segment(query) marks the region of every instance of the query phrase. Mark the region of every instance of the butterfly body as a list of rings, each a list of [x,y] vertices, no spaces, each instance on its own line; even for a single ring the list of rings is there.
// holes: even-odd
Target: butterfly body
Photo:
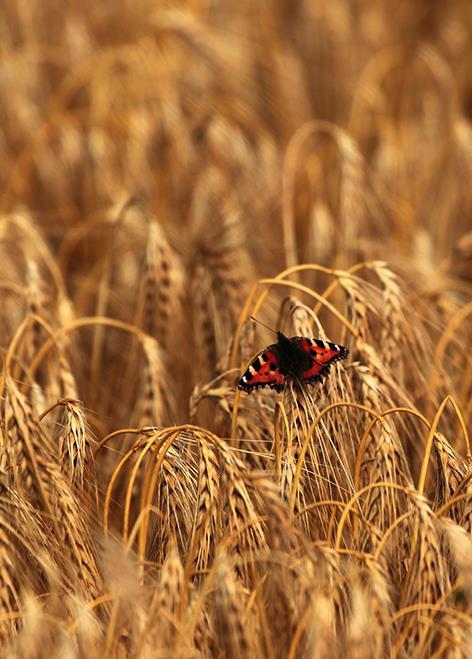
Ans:
[[[286,337],[280,332],[277,333],[278,343],[271,346],[278,358],[278,369],[283,375],[296,377],[301,375],[311,365],[311,359],[307,352],[301,348],[296,336],[291,339]]]
[[[325,374],[329,371],[329,367],[335,362],[346,357],[349,350],[343,346],[319,339],[312,339],[304,337],[296,337],[288,338],[282,332],[277,332],[277,343],[270,345],[255,358],[238,382],[238,387],[250,393],[255,388],[267,386],[281,392],[288,381],[309,382],[320,381]]]

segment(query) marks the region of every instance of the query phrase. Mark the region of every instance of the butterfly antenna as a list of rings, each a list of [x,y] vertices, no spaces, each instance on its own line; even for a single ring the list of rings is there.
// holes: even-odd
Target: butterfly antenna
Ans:
[[[250,318],[264,327],[270,331],[275,334],[277,334],[277,332],[272,328],[267,325],[253,316],[251,314]]]

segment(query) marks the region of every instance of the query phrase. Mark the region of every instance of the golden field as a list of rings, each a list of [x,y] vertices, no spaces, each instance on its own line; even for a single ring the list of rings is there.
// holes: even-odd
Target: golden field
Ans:
[[[383,0],[95,1],[3,0],[0,6],[0,407],[0,657],[29,659],[164,658],[292,659],[459,658],[472,656],[472,243],[472,6],[466,0],[390,2]],[[250,316],[291,336],[319,337],[349,347],[349,359],[335,365],[322,385],[287,385],[281,394],[263,388],[249,395],[237,389],[238,376],[274,337]]]

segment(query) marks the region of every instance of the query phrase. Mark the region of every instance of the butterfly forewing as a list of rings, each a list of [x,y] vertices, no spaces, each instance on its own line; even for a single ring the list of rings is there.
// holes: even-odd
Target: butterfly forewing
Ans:
[[[303,337],[297,337],[299,340],[299,345],[315,360],[320,364],[330,364],[346,357],[348,353],[348,349],[343,346],[319,339],[310,339]]]
[[[240,379],[238,384],[239,388],[249,392],[254,388],[261,386],[268,386],[279,390],[283,389],[285,381],[285,377],[280,371],[278,366],[279,362],[277,354],[274,349],[274,346],[270,346],[260,353],[253,361]]]
[[[304,371],[302,377],[302,381],[310,382],[321,381],[328,372],[331,365],[337,361],[345,358],[348,353],[348,349],[343,346],[319,339],[310,339],[303,337],[297,337],[299,340],[299,344],[302,349],[309,354],[312,360],[310,368]]]

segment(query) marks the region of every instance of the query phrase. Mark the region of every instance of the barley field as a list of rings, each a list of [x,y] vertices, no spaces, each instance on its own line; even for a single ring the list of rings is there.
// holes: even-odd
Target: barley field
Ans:
[[[8,659],[145,658],[289,659],[472,658],[472,129],[472,5],[465,0],[237,0],[112,0],[2,0],[0,10],[0,656]],[[292,336],[319,338],[349,347],[349,358],[334,365],[322,384],[287,383],[281,394],[264,387],[248,394],[236,386],[251,360],[275,339],[264,325]]]

